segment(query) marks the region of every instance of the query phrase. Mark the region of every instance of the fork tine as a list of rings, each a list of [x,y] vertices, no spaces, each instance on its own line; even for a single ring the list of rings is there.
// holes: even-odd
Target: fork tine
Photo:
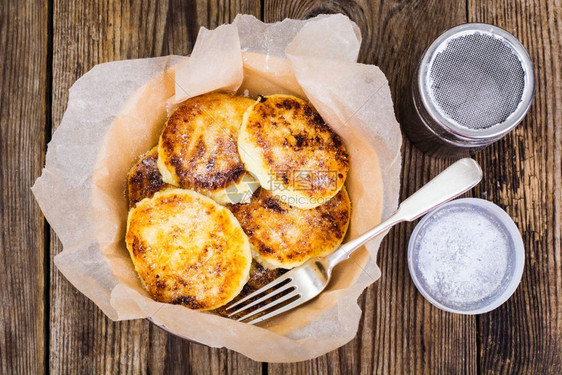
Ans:
[[[249,308],[256,305],[261,302],[262,302],[279,294],[289,289],[294,288],[296,289],[296,287],[290,283],[285,284],[285,285],[278,289],[276,289],[270,293],[266,294],[262,297],[255,301],[243,306],[237,310],[229,314],[229,318],[230,317],[244,311]]]
[[[257,317],[251,320],[246,322],[248,324],[255,324],[273,317],[277,315],[285,312],[306,302],[303,298],[299,298],[294,301],[276,310],[270,312],[262,316]]]
[[[260,308],[254,311],[250,312],[237,320],[238,321],[242,321],[247,319],[259,313],[269,309],[275,306],[292,298],[296,297],[300,297],[300,294],[295,291],[292,291],[292,292],[280,298],[275,300]]]
[[[242,299],[232,304],[225,308],[226,311],[231,309],[243,303],[248,300],[256,297],[262,293],[263,293],[275,286],[285,281],[286,280],[291,280],[290,272],[289,272],[274,280],[263,287],[255,291],[249,295]]]

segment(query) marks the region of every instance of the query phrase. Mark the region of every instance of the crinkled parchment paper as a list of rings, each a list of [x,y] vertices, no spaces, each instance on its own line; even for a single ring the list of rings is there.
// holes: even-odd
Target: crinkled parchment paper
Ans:
[[[394,115],[390,91],[384,74],[375,66],[356,63],[360,45],[358,26],[342,15],[321,16],[306,21],[288,20],[273,24],[265,24],[251,16],[238,16],[231,25],[223,25],[212,31],[201,29],[191,57],[172,56],[157,58],[121,61],[97,65],[71,87],[68,106],[61,123],[48,146],[45,169],[32,189],[45,215],[62,242],[64,250],[54,258],[56,266],[76,288],[97,304],[110,319],[117,320],[146,318],[180,336],[214,347],[227,347],[258,361],[285,362],[310,359],[342,346],[356,335],[361,313],[356,301],[362,291],[381,276],[375,260],[382,237],[373,240],[336,269],[332,283],[320,297],[305,305],[259,326],[246,325],[211,314],[153,301],[142,288],[129,257],[124,240],[127,210],[126,193],[126,174],[139,156],[155,145],[169,110],[178,102],[192,96],[219,89],[254,96],[258,94],[287,93],[308,98],[326,121],[343,139],[350,153],[351,169],[347,182],[353,208],[348,238],[352,238],[372,227],[393,212],[398,204],[401,134]]]

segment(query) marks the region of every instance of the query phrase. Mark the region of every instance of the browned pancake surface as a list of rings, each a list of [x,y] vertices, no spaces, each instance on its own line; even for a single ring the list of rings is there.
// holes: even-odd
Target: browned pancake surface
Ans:
[[[211,196],[213,192],[226,188],[230,185],[240,182],[245,174],[244,166],[238,154],[237,145],[237,137],[244,113],[249,106],[255,102],[251,99],[219,93],[211,93],[189,99],[180,105],[169,118],[161,135],[158,148],[159,156],[158,166],[165,182],[187,189],[192,189]]]
[[[271,192],[261,188],[248,204],[241,204],[229,206],[231,210],[250,239],[254,259],[268,268],[290,268],[300,265],[310,258],[328,255],[340,245],[346,233],[350,219],[351,207],[345,187],[334,197],[324,204],[312,209],[300,209],[286,204],[275,198]]]
[[[173,186],[163,182],[162,177],[158,169],[157,164],[158,152],[156,146],[147,153],[141,156],[140,160],[132,167],[128,175],[128,187],[129,209],[145,198],[150,198],[158,191],[173,187]]]
[[[274,191],[285,202],[301,208],[311,208],[319,205],[336,194],[344,184],[349,168],[349,155],[341,139],[323,120],[313,107],[305,101],[295,97],[286,95],[274,95],[261,98],[246,112],[238,140],[240,154],[247,169],[257,176],[263,188]]]
[[[217,308],[227,303],[239,294],[248,279],[252,260],[250,246],[247,237],[230,211],[209,198],[190,190],[171,189],[156,193],[153,197],[142,200],[129,212],[126,239],[127,247],[136,270],[146,289],[155,300],[168,303],[180,304],[193,309],[207,310]]]
[[[241,299],[249,295],[255,291],[263,287],[284,274],[288,271],[280,268],[274,269],[269,269],[265,268],[258,263],[254,261],[251,266],[249,279],[239,295],[235,297],[231,303],[232,304]],[[227,317],[232,311],[227,311],[224,306],[212,311],[220,315]]]

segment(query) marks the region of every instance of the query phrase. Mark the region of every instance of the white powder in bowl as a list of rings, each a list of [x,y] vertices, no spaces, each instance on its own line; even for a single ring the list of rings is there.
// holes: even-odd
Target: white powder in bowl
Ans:
[[[458,309],[464,309],[473,307],[502,292],[505,286],[505,276],[508,270],[512,243],[505,227],[484,209],[468,205],[460,205],[447,207],[434,213],[421,229],[416,238],[415,271],[426,292],[443,305]]]

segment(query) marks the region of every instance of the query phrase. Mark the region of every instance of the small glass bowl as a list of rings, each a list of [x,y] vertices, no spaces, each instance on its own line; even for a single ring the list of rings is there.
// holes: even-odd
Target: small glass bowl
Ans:
[[[488,201],[474,198],[466,198],[452,201],[445,204],[426,215],[416,226],[410,238],[408,249],[408,265],[410,274],[419,292],[433,305],[443,310],[460,314],[480,314],[491,311],[504,303],[514,292],[521,281],[524,264],[524,245],[518,228],[506,212],[496,205]],[[441,220],[449,213],[464,212],[469,209],[471,214],[480,215],[487,220],[494,223],[495,229],[502,233],[507,242],[508,246],[506,253],[506,271],[498,287],[478,300],[465,303],[445,301],[434,288],[430,287],[420,268],[418,259],[423,233],[433,225],[440,225],[432,219]],[[463,222],[454,223],[459,226],[459,230],[463,230]]]

